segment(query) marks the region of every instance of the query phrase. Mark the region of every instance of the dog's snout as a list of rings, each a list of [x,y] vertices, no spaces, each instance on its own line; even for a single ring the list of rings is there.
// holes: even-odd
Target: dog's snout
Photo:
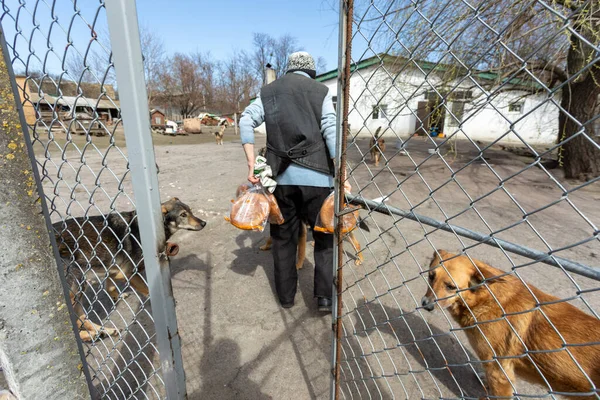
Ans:
[[[434,310],[434,304],[432,300],[429,297],[425,296],[424,296],[421,303],[424,309],[431,312],[432,311]]]
[[[206,222],[203,220],[194,216],[190,216],[188,219],[188,222],[191,228],[190,229],[192,230],[199,231],[203,229],[206,225]]]

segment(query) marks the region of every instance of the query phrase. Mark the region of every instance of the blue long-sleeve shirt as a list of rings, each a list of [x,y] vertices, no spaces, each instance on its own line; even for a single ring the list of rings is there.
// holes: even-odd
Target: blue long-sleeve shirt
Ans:
[[[291,163],[285,171],[276,178],[278,185],[294,185],[320,187],[333,187],[333,178],[327,174],[317,171],[292,163]],[[264,109],[260,97],[257,97],[255,101],[248,106],[244,111],[241,116],[239,124],[242,144],[254,143],[254,129],[264,122]],[[336,132],[336,116],[331,93],[327,93],[322,106],[321,128],[321,132],[331,157],[335,158]],[[308,75],[300,71],[295,72],[302,75],[310,79]]]

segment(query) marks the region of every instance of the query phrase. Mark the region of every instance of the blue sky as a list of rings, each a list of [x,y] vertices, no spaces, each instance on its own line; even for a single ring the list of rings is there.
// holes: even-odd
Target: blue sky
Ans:
[[[337,68],[338,42],[338,26],[337,0],[305,0],[301,2],[282,0],[260,0],[256,1],[234,0],[211,1],[175,0],[168,2],[156,0],[137,0],[139,24],[151,28],[163,39],[168,52],[176,52],[209,51],[218,60],[226,59],[235,49],[251,51],[252,47],[252,32],[262,32],[277,37],[287,33],[297,37],[301,46],[315,57],[322,56],[327,62],[327,69]]]
[[[167,52],[171,54],[177,52],[210,52],[216,60],[225,60],[236,50],[252,51],[252,33],[257,32],[266,33],[276,37],[286,34],[296,37],[302,47],[316,58],[320,56],[325,58],[329,70],[337,67],[338,45],[338,0],[305,0],[301,2],[262,0],[252,2],[243,0],[202,1],[186,0],[137,0],[139,25],[150,29],[162,38]],[[96,22],[95,28],[98,35],[107,36],[105,13],[101,12],[97,21],[98,1],[77,1],[81,16],[73,19],[73,2],[69,0],[55,0],[53,12],[50,2],[44,2],[36,9],[33,2],[27,2],[25,7],[21,10],[18,24],[24,36],[18,36],[16,43],[21,60],[15,63],[15,70],[22,72],[27,61],[31,70],[41,70],[44,64],[49,72],[60,72],[67,44],[67,31],[73,44],[69,53],[77,52],[84,57],[91,38],[89,26]],[[36,56],[28,58],[30,34],[34,29],[32,24],[34,9],[39,27],[31,40]],[[9,42],[13,43],[15,35],[14,23],[10,22],[4,26]],[[19,0],[6,0],[5,4],[13,15],[19,7]],[[108,54],[94,42],[92,48],[100,53]],[[52,28],[52,11],[58,23]],[[53,47],[47,46],[48,33]]]

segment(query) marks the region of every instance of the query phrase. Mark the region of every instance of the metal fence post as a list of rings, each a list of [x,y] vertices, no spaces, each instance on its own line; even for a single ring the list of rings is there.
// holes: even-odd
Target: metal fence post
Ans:
[[[337,215],[343,207],[345,201],[344,190],[344,184],[347,178],[346,173],[346,160],[345,155],[348,130],[348,117],[349,85],[351,54],[352,18],[353,0],[340,0],[339,7],[339,14],[338,77],[337,85],[338,101],[337,105],[336,160],[337,168],[335,180],[335,226],[339,226],[335,233],[333,269],[334,277],[334,291],[332,313],[332,373],[331,398],[339,399],[340,393],[339,379],[340,369],[342,322],[341,317],[343,305],[342,301],[343,257],[343,250],[340,220]]]
[[[150,126],[141,47],[135,2],[124,0],[108,0],[106,4],[107,18],[118,85],[130,167],[135,198],[146,271],[161,363],[162,373],[168,399],[186,399],[185,377],[171,283],[169,263],[165,253],[165,240],[156,165]]]

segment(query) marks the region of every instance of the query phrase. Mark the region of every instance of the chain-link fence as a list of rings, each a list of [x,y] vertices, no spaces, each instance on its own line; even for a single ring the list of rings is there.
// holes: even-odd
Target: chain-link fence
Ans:
[[[56,246],[59,268],[65,287],[66,300],[56,308],[71,307],[74,327],[82,346],[82,372],[86,374],[93,398],[124,399],[184,398],[185,388],[165,244],[173,229],[167,232],[162,220],[178,212],[179,202],[171,201],[160,206],[144,80],[135,3],[126,1],[92,2],[31,0],[27,1],[2,1],[1,25],[6,56],[12,65],[22,106],[21,117],[30,152],[36,163],[43,192],[42,201]]]
[[[339,83],[340,130],[348,136],[340,142],[339,162],[354,189],[341,200],[362,206],[361,217],[370,230],[358,229],[341,237],[338,265],[338,299],[333,392],[336,398],[438,398],[519,397],[552,398],[562,395],[584,398],[600,398],[600,273],[599,212],[600,184],[600,7],[598,1],[443,0],[341,0],[340,69],[337,77],[328,76],[321,79],[333,89]]]

